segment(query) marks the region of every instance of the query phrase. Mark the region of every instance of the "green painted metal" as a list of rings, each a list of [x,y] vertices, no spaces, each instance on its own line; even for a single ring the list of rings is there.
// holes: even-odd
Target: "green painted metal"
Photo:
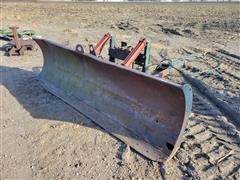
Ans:
[[[32,30],[21,30],[23,31],[18,31],[17,33],[19,38],[35,38],[37,35],[36,31]],[[3,37],[10,39],[13,37],[12,32],[11,30],[3,28],[4,29],[0,29],[0,36]]]
[[[30,37],[35,38],[37,35],[36,31],[32,30],[23,30],[18,32],[18,36],[21,38],[29,38]]]
[[[144,52],[145,58],[143,70],[143,72],[146,72],[148,67],[149,67],[150,61],[150,54],[151,46],[151,42],[148,38],[147,40],[147,45]]]
[[[5,38],[9,38],[12,32],[8,29],[3,29],[5,28],[1,29],[0,30],[0,36]]]

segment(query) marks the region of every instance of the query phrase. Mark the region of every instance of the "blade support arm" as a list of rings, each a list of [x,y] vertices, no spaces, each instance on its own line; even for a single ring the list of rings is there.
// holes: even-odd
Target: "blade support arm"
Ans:
[[[138,43],[134,48],[129,54],[126,58],[121,64],[124,66],[129,67],[131,67],[137,58],[140,54],[145,48],[147,44],[147,41],[144,37],[143,39],[138,42]]]
[[[103,36],[103,37],[97,44],[94,48],[95,54],[97,56],[99,56],[104,46],[109,39],[111,39],[111,35],[108,33]],[[90,48],[90,52],[91,54],[91,50]]]

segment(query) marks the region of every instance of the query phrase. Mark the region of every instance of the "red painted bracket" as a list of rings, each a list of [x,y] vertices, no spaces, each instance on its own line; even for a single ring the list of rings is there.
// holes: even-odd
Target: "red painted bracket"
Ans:
[[[129,67],[133,66],[133,65],[137,58],[140,54],[145,48],[147,45],[147,41],[144,37],[143,39],[138,42],[138,43],[134,48],[125,59],[121,64],[124,66]]]
[[[108,33],[103,36],[103,37],[93,49],[93,47],[91,44],[89,47],[90,53],[94,55],[99,56],[103,48],[107,41],[111,39],[111,35]]]

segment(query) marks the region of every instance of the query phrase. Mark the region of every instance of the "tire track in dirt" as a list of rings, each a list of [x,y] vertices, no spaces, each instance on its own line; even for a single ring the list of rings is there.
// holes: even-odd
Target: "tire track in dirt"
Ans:
[[[239,167],[240,161],[239,157],[240,138],[239,133],[233,125],[223,116],[221,114],[216,107],[213,106],[210,102],[195,91],[194,93],[193,108],[193,112],[189,120],[189,123],[184,136],[183,142],[174,159],[174,161],[177,161],[178,166],[186,177],[190,177],[194,179],[209,179],[217,178],[224,179],[228,178],[239,179]],[[209,114],[209,110],[213,112]]]
[[[174,166],[179,168],[184,178],[201,179],[240,179],[240,166],[239,168],[240,160],[239,156],[240,154],[240,137],[239,132],[233,124],[223,114],[222,109],[218,109],[208,96],[205,96],[207,92],[199,93],[198,85],[194,88],[193,107],[193,112],[190,117],[188,123],[181,146],[177,152],[171,163],[164,163],[164,171],[166,172]],[[229,58],[226,59],[221,56],[211,57],[206,54],[202,56],[202,63],[208,64],[210,74],[201,72],[199,68],[199,74],[193,78],[198,80],[206,84],[206,89],[210,88],[214,90],[212,94],[215,98],[225,99],[226,94],[219,95],[218,92],[220,88],[218,90],[218,84],[224,83],[223,90],[229,89],[233,91],[235,96],[237,95],[237,87],[227,83],[239,78],[237,76],[233,75],[229,72],[233,71],[237,72],[239,67],[237,62],[233,61]],[[214,70],[218,70],[215,64],[220,64],[219,69],[221,79],[215,76]],[[194,61],[189,64],[192,69],[200,67]],[[229,99],[226,100],[228,106],[233,109],[233,105]],[[165,179],[171,178],[171,173],[166,174],[162,173],[167,178]],[[208,81],[204,80],[204,75],[208,75]],[[191,74],[191,70],[186,70],[186,73]],[[209,84],[217,84],[216,87]],[[163,167],[159,164],[159,170]],[[199,52],[203,54],[205,52]]]
[[[194,58],[190,61],[187,62],[187,66],[183,67],[186,71],[186,76],[184,72],[184,77],[194,86],[203,94],[228,117],[229,117],[236,126],[239,126],[239,95],[240,97],[239,84],[238,79],[240,79],[238,76],[239,66],[238,62],[234,61],[231,58],[220,55],[217,51],[213,51],[204,53],[204,51],[196,48],[191,48],[195,52],[191,52],[192,54],[196,53],[196,59]],[[197,54],[201,56],[200,61],[197,57]],[[198,63],[201,62],[201,65]]]

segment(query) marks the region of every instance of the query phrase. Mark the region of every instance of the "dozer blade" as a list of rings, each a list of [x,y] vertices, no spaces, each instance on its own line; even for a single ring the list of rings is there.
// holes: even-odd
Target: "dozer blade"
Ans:
[[[189,85],[180,85],[160,79],[126,67],[102,60],[90,54],[82,53],[66,48],[44,39],[35,39],[43,52],[44,60],[44,65],[40,74],[39,78],[45,88],[81,113],[89,118],[114,136],[118,138],[149,159],[156,161],[164,161],[172,158],[179,146],[186,126],[192,103],[192,91]]]

